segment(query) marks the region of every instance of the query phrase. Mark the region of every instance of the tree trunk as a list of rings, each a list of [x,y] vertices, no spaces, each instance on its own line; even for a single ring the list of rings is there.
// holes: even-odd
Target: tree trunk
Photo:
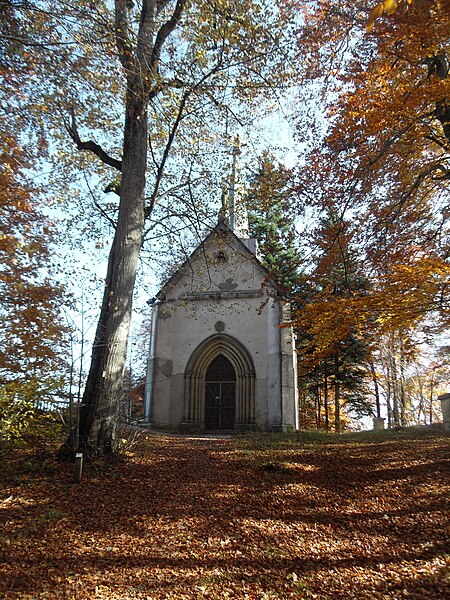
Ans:
[[[136,91],[129,88],[127,94],[120,201],[117,227],[108,262],[108,268],[100,317],[96,333],[90,369],[83,398],[80,419],[80,445],[88,452],[113,453],[117,450],[120,400],[122,389],[132,309],[132,298],[144,225],[145,178],[147,158],[147,105],[135,85]]]
[[[397,427],[400,425],[399,414],[398,386],[397,368],[394,349],[393,335],[391,338],[389,353],[389,366],[391,382],[392,396],[392,413],[393,425]]]
[[[406,373],[405,356],[403,340],[401,338],[400,343],[400,402],[399,404],[400,408],[400,412],[399,417],[401,426],[404,427],[407,425],[406,412],[407,407],[406,384]]]
[[[374,384],[374,388],[376,407],[376,414],[377,418],[381,418],[381,408],[379,390],[378,381],[376,372],[373,360],[371,358],[370,362],[370,366],[372,378],[372,380]]]
[[[424,422],[425,426],[427,423],[427,418],[425,405],[424,386],[424,379],[420,373],[416,369],[417,377],[417,381],[419,400],[417,419],[417,423],[420,423],[422,413],[423,414]]]
[[[429,411],[429,424],[431,425],[433,422],[433,404],[434,384],[436,372],[436,368],[434,367],[433,367],[431,379],[430,384],[430,390]],[[426,422],[426,417],[425,419],[425,424]]]
[[[387,411],[388,421],[388,428],[392,428],[394,426],[393,417],[393,412],[391,399],[392,397],[392,384],[391,377],[390,360],[387,355],[385,358],[385,383],[386,389],[385,394]],[[390,350],[387,352],[390,353]]]
[[[339,358],[337,353],[335,356],[335,372],[334,389],[334,393],[335,399],[334,397],[335,407],[335,432],[338,433],[340,432],[340,383],[338,378],[339,370]]]
[[[317,383],[316,404],[316,425],[317,429],[321,429],[321,397],[320,380],[319,371],[317,371]]]
[[[328,390],[328,363],[326,359],[324,362],[324,398],[325,420],[325,428],[328,432],[330,427],[329,422],[329,404],[328,395],[329,397]]]

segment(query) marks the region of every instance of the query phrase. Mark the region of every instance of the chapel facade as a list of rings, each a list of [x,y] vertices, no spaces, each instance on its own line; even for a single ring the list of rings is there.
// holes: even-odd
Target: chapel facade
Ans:
[[[145,418],[156,428],[191,431],[270,430],[298,430],[298,406],[297,365],[293,330],[289,324],[290,314],[289,308],[258,256],[257,241],[248,236],[248,214],[239,192],[240,183],[238,163],[240,140],[236,137],[233,150],[233,160],[227,200],[223,205],[218,223],[152,300],[151,336],[145,392]]]
[[[172,430],[294,430],[298,428],[298,403],[296,361],[293,332],[289,324],[289,310],[256,253],[256,240],[239,237],[230,227],[228,219],[222,219],[158,293],[152,306],[152,332],[148,365],[145,408],[146,417],[155,428],[168,428]]]

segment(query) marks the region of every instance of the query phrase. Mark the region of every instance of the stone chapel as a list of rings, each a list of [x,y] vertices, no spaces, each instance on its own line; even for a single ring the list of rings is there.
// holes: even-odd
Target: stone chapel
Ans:
[[[151,336],[145,395],[145,417],[154,428],[191,431],[270,430],[294,430],[298,428],[298,400],[296,359],[292,327],[288,326],[289,309],[258,257],[256,240],[248,238],[248,224],[245,210],[236,202],[235,185],[236,151],[228,200],[228,214],[221,213],[218,223],[158,293],[152,302]]]

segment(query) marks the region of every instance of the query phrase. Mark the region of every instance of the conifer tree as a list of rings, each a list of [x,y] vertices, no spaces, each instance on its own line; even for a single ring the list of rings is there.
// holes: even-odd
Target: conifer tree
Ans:
[[[258,240],[259,247],[264,263],[277,283],[288,298],[293,298],[294,294],[300,283],[300,261],[296,245],[295,216],[296,194],[293,173],[280,164],[276,164],[274,156],[265,151],[258,161],[258,168],[252,178],[247,200],[249,211],[249,220],[250,234]]]

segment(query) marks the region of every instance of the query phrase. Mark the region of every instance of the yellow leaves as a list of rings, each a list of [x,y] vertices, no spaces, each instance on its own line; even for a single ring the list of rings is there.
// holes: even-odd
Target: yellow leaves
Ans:
[[[376,19],[382,16],[384,8],[383,3],[381,3],[372,8],[372,9],[369,15],[368,23],[372,23],[373,24]]]
[[[392,330],[412,327],[432,313],[440,312],[440,327],[447,327],[450,320],[450,304],[446,302],[446,290],[450,282],[450,265],[440,258],[422,256],[407,263],[396,264],[369,290],[349,296],[335,296],[329,292],[303,307],[294,318],[294,324],[306,335],[303,349],[310,360],[320,360],[332,354],[337,346],[350,334],[367,340]]]
[[[393,14],[397,10],[398,6],[398,2],[395,0],[386,0],[383,2],[381,2],[371,9],[367,22],[366,27],[366,33],[370,33],[373,29],[376,20],[381,17],[384,13],[389,16]],[[407,0],[407,3],[410,4],[413,0]]]
[[[393,14],[396,10],[398,6],[397,2],[394,0],[385,0],[387,1],[383,2],[383,6],[384,12],[388,15],[389,15]]]
[[[201,66],[206,66],[207,64],[207,53],[205,49],[201,48],[196,52],[195,61]]]

